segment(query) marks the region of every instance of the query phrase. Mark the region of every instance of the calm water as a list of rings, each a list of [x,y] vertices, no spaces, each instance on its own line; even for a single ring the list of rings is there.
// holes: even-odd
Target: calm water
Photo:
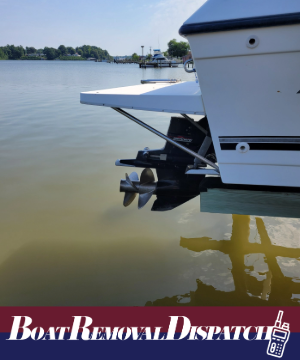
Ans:
[[[163,146],[163,141],[108,108],[80,105],[79,92],[84,91],[139,84],[141,79],[170,77],[193,80],[193,75],[186,74],[182,69],[140,69],[135,65],[120,65],[85,62],[0,61],[0,301],[0,305],[138,305],[287,305],[296,306],[300,304],[300,219],[222,214],[199,213],[199,197],[170,212],[157,213],[149,211],[154,199],[144,208],[138,212],[136,200],[129,208],[122,207],[123,195],[119,193],[119,181],[129,169],[114,166],[115,159],[136,157],[137,150],[145,147],[156,148]],[[132,111],[137,116],[163,132],[167,131],[170,115]]]

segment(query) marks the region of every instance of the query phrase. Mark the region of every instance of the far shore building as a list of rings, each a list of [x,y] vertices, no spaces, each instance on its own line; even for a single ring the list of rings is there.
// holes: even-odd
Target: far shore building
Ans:
[[[29,54],[26,54],[26,56],[34,57],[45,56],[43,53],[33,53]]]

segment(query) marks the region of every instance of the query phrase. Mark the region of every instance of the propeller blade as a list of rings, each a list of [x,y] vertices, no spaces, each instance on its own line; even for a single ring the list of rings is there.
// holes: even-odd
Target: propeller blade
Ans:
[[[145,168],[142,172],[141,174],[140,185],[146,184],[147,183],[151,183],[155,181],[154,175],[151,169],[149,168]]]
[[[141,194],[139,196],[138,205],[138,209],[140,209],[145,206],[150,199],[154,191],[152,191],[147,193]]]
[[[137,191],[138,191],[138,188],[134,185],[132,181],[135,180],[139,181],[138,180],[138,174],[134,172],[130,174],[130,175],[129,177],[127,173],[125,174],[126,178],[126,180],[132,187],[134,189]]]
[[[136,195],[136,193],[130,192],[125,192],[123,204],[125,207],[129,206],[133,201],[135,199]]]
[[[133,181],[139,181],[139,178],[137,173],[136,172],[132,172],[129,176],[130,180]]]

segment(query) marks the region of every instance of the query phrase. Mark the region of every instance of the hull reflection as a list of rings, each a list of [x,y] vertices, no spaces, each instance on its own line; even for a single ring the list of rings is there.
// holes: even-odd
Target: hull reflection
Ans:
[[[299,267],[300,263],[300,248],[289,248],[272,244],[263,220],[259,217],[255,217],[256,227],[259,238],[258,242],[253,243],[249,242],[250,228],[250,216],[242,215],[232,215],[233,220],[231,240],[214,240],[208,237],[190,238],[181,238],[180,246],[196,253],[207,254],[218,251],[230,257],[231,265],[231,270],[234,286],[234,291],[222,291],[209,284],[209,274],[216,263],[206,269],[208,274],[205,281],[196,278],[197,289],[188,293],[168,297],[145,303],[149,306],[242,306],[299,306],[300,292]],[[284,264],[289,267],[296,267],[289,276],[285,276],[279,261],[282,256],[285,260]]]

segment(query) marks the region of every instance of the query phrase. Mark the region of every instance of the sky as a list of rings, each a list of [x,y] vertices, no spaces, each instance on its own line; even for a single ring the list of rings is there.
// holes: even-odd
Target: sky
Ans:
[[[106,50],[112,55],[129,55],[136,53],[141,54],[141,46],[144,45],[144,54],[149,53],[150,47],[159,48],[163,51],[167,50],[167,43],[174,38],[179,41],[185,40],[177,33],[180,27],[206,0],[75,0],[0,0],[0,12],[1,16],[0,27],[0,47],[9,44],[27,46],[33,46],[37,49],[47,46],[56,48],[60,45],[70,46],[74,47],[84,45],[94,45]]]

